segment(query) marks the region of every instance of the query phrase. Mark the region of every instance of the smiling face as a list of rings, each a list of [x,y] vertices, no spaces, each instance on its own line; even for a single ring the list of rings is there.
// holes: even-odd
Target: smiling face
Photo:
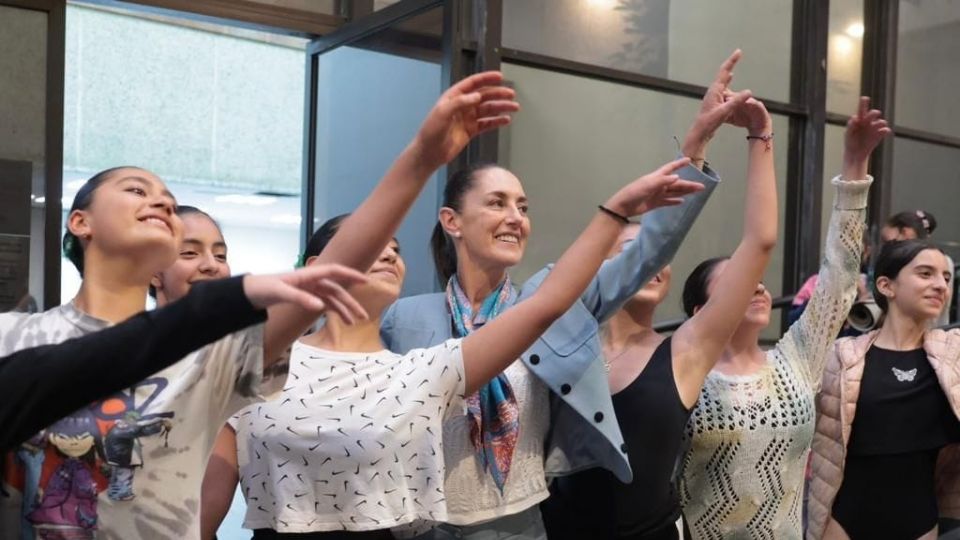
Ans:
[[[472,187],[464,194],[459,213],[444,207],[441,219],[447,232],[454,238],[458,259],[462,263],[468,260],[486,269],[505,270],[519,263],[522,259],[531,228],[527,213],[528,205],[526,195],[518,178],[505,169],[494,166],[477,171]]]
[[[156,274],[151,283],[157,292],[157,305],[162,306],[181,298],[187,294],[193,284],[198,282],[229,277],[230,269],[227,259],[227,247],[219,227],[207,215],[200,213],[189,213],[181,216],[184,226],[184,237],[180,247],[178,259],[167,269]]]
[[[176,201],[159,178],[147,171],[135,168],[122,168],[115,170],[97,186],[87,208],[73,210],[68,217],[68,228],[82,242],[85,259],[92,253],[101,260],[109,260],[114,257],[135,260],[138,267],[153,272],[161,270],[174,262],[183,233],[183,223],[175,213]]]
[[[915,321],[929,321],[937,318],[950,300],[952,295],[951,278],[947,260],[943,253],[935,249],[923,249],[908,264],[901,269],[893,279],[886,276],[877,276],[876,285],[878,293],[886,297],[891,312],[897,312]]]
[[[667,265],[640,289],[634,295],[628,303],[636,307],[649,305],[655,307],[662,303],[669,291],[672,274],[671,266]],[[641,227],[639,224],[631,224],[623,227],[613,248],[608,253],[607,259],[617,256],[631,243],[635,241]]]
[[[763,328],[769,325],[772,311],[772,296],[762,282],[757,284],[754,293],[741,322],[741,326],[745,325],[754,327]],[[728,265],[729,260],[723,260],[714,266],[710,275],[707,286],[707,297],[709,298],[714,293],[718,280],[717,279]]]

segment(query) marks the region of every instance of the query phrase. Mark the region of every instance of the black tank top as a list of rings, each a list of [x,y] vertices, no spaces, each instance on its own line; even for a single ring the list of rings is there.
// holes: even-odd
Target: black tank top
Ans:
[[[960,441],[960,421],[953,412],[924,350],[893,351],[871,346],[866,355],[864,371],[848,448],[843,480],[832,510],[833,516],[853,540],[878,538],[914,540],[934,527],[938,517],[934,479],[937,457],[942,446]]]
[[[647,365],[634,381],[612,397],[618,423],[627,445],[629,462],[633,471],[633,481],[629,484],[620,483],[611,472],[601,469],[592,469],[556,479],[552,487],[553,495],[544,505],[544,516],[550,539],[648,538],[652,534],[657,537],[674,525],[680,514],[675,472],[685,426],[691,411],[685,408],[679,396],[672,366],[671,341],[668,337],[656,349]]]

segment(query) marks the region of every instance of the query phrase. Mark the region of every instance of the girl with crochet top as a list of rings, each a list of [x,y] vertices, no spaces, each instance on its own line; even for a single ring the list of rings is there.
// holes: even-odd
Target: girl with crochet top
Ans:
[[[777,198],[769,115],[761,102],[749,97],[725,121],[748,130],[748,177],[742,241],[729,261],[729,270],[717,277],[716,292],[669,338],[638,327],[619,351],[605,351],[609,360],[609,379],[617,418],[625,438],[634,479],[628,484],[620,483],[610,472],[595,468],[555,480],[552,497],[543,504],[550,539],[598,539],[674,540],[679,537],[675,523],[681,514],[673,474],[687,419],[705,378],[739,324],[729,313],[746,311],[775,245],[777,234]],[[662,300],[669,285],[669,270],[664,269],[625,306],[609,328],[622,334],[632,314],[638,320],[652,321],[653,308]],[[737,57],[722,68],[716,84],[726,86]],[[624,241],[631,242],[636,229],[620,234]]]
[[[762,284],[756,284],[753,298],[742,317],[733,319],[739,324],[706,374],[700,395],[686,425],[685,438],[688,448],[680,463],[680,495],[689,536],[695,540],[711,538],[751,539],[755,538],[800,539],[802,534],[801,515],[805,469],[813,435],[815,415],[814,401],[829,348],[855,299],[859,271],[861,242],[870,177],[866,174],[869,154],[890,131],[878,110],[869,110],[869,99],[864,97],[846,127],[843,174],[833,180],[837,190],[817,287],[804,314],[768,352],[759,348],[759,334],[770,323],[771,295]],[[713,297],[723,291],[723,281],[735,261],[719,257],[701,263],[686,280],[683,295],[684,310],[692,316],[708,306]]]

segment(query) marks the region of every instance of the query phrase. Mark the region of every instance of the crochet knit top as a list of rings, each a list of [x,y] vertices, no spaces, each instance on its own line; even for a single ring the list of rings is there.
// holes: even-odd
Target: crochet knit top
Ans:
[[[815,398],[829,350],[849,312],[856,296],[867,196],[872,177],[854,182],[832,179],[837,189],[817,286],[803,315],[767,354],[767,364],[756,373],[740,376],[726,375],[714,370],[708,375],[685,432],[687,451],[680,464],[680,493],[683,511],[694,540],[719,539],[800,539],[802,535],[802,509],[804,474],[815,426]]]

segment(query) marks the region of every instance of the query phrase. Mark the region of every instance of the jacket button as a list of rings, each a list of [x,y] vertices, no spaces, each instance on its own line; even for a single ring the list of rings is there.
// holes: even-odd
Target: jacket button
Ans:
[[[531,354],[529,358],[529,362],[533,365],[535,365],[539,364],[540,360],[540,359],[539,355],[535,354]]]
[[[621,452],[625,454],[628,452],[627,445],[624,443],[622,443],[620,447]]]
[[[561,394],[565,395],[569,394],[572,388],[569,384],[562,384],[560,390]]]
[[[595,422],[599,423],[600,421],[601,423],[604,418],[604,416],[602,412],[596,412],[594,416],[594,418]]]

